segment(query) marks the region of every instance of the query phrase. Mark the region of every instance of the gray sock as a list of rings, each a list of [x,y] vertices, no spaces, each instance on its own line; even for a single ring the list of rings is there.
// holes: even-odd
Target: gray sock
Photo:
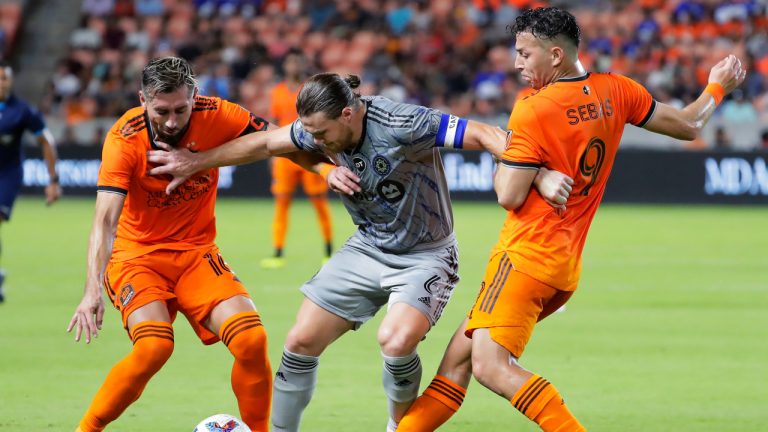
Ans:
[[[383,354],[384,364],[382,379],[385,392],[389,400],[389,407],[390,421],[393,421],[394,415],[394,403],[401,403],[415,400],[418,395],[418,391],[422,373],[422,366],[418,355],[416,351],[403,357],[390,357]]]
[[[304,410],[309,403],[316,385],[318,364],[319,358],[315,357],[292,353],[284,349],[281,363],[274,380],[273,401],[271,419],[273,432],[298,432],[301,418]]]

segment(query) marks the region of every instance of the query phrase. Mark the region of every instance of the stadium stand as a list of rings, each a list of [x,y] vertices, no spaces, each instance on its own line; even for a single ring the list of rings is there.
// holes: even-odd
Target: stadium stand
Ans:
[[[701,139],[687,144],[632,128],[624,136],[625,145],[647,148],[714,148],[716,131],[721,128],[730,138],[730,147],[743,150],[760,147],[761,125],[768,123],[768,3],[755,0],[703,1],[608,1],[602,0],[535,2],[523,0],[436,0],[432,1],[370,0],[84,0],[80,26],[71,34],[68,51],[58,60],[42,107],[55,134],[77,144],[93,144],[117,114],[138,103],[135,87],[141,68],[150,57],[172,54],[188,58],[195,66],[203,93],[236,100],[257,115],[267,116],[271,86],[279,81],[282,56],[291,48],[300,48],[313,62],[313,71],[328,70],[362,75],[364,93],[381,93],[393,99],[429,105],[502,126],[516,98],[526,93],[513,69],[514,50],[505,28],[522,8],[549,4],[571,8],[584,29],[581,57],[589,71],[616,71],[633,77],[649,88],[657,99],[680,107],[690,101],[706,84],[708,70],[716,60],[731,52],[748,61],[749,77],[741,90],[723,103]]]
[[[12,50],[15,45],[15,41],[19,27],[21,23],[21,18],[23,6],[23,2],[19,0],[15,1],[4,1],[0,2],[0,54],[4,60],[8,58],[12,55]]]

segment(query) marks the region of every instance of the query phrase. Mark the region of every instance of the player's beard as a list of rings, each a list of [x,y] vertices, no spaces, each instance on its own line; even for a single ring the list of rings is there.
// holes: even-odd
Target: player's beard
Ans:
[[[155,136],[155,140],[174,146],[180,141],[186,132],[189,126],[189,121],[185,126],[170,134],[163,132],[161,128],[157,126],[154,127]]]
[[[325,147],[333,153],[339,153],[349,148],[354,147],[357,143],[353,142],[353,132],[351,128],[346,128],[346,129],[342,136],[337,140],[332,143],[327,143]]]

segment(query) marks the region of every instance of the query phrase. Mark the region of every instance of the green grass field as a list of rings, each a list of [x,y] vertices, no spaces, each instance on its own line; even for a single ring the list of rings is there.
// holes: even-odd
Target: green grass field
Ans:
[[[584,253],[584,269],[580,287],[564,313],[555,314],[538,326],[521,364],[551,379],[564,394],[572,410],[591,431],[765,431],[768,400],[768,247],[768,208],[604,206],[598,213]],[[2,265],[7,271],[7,303],[0,305],[0,431],[72,431],[110,367],[131,349],[117,312],[109,306],[100,338],[89,345],[75,344],[65,328],[82,294],[88,233],[92,216],[93,201],[68,199],[46,209],[41,198],[24,198],[17,205],[12,223],[2,225]],[[311,207],[302,201],[294,205],[286,250],[289,266],[280,270],[261,271],[257,261],[271,252],[271,202],[253,200],[221,200],[218,209],[219,243],[227,260],[251,291],[268,330],[273,368],[278,365],[283,342],[302,297],[297,289],[320,265],[322,246]],[[219,412],[238,413],[229,385],[230,355],[222,345],[201,346],[182,317],[176,323],[175,355],[148,386],[144,394],[109,430],[114,431],[190,431],[200,419]],[[303,430],[312,432],[385,431],[386,405],[380,383],[381,363],[375,333],[379,318],[333,344],[322,357],[318,388],[304,417]],[[460,244],[462,280],[441,321],[419,348],[425,368],[423,385],[431,380],[449,337],[474,299],[489,253],[505,215],[497,205],[456,203],[456,229]],[[538,429],[503,400],[473,382],[463,408],[442,431],[534,431]],[[334,201],[336,244],[340,245],[354,229],[341,205]]]

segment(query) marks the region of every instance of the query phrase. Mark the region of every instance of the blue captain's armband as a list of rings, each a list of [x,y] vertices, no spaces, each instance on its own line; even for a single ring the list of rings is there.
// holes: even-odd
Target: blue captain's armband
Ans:
[[[463,147],[463,140],[468,121],[469,120],[448,114],[442,114],[435,142],[436,147],[440,147],[460,149]]]

